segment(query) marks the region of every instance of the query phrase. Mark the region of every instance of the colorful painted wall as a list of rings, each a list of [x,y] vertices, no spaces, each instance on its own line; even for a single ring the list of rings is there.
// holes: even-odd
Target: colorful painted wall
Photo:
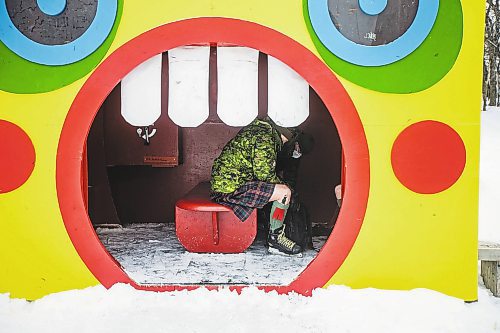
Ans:
[[[155,55],[182,45],[240,45],[259,50],[282,61],[303,77],[322,99],[337,127],[344,152],[345,171],[344,200],[335,228],[319,255],[290,286],[269,286],[282,292],[293,290],[308,294],[311,289],[335,283],[357,288],[370,287],[393,289],[429,288],[467,300],[477,299],[477,236],[479,129],[484,3],[470,0],[413,1],[397,0],[366,1],[288,0],[239,2],[224,0],[212,0],[173,2],[112,0],[90,1],[84,7],[80,1],[8,0],[0,3],[0,233],[0,292],[9,292],[12,297],[37,298],[52,292],[118,282],[130,282],[97,239],[85,208],[81,181],[85,141],[93,119],[108,93],[136,66]]]

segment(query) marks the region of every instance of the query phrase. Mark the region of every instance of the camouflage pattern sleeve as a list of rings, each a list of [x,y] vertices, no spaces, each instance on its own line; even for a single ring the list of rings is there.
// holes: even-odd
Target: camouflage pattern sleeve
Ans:
[[[240,130],[237,135],[226,144],[219,156],[215,159],[212,167],[211,180],[211,187],[212,191],[220,193],[231,193],[247,182],[255,180],[262,181],[269,183],[282,183],[276,174],[275,168],[276,168],[277,153],[281,148],[281,139],[278,133],[269,122],[259,120],[255,119],[252,123]]]
[[[253,170],[254,176],[257,180],[266,182],[271,183],[281,183],[281,182],[276,173],[276,167],[277,153],[274,140],[272,135],[260,135],[256,140],[254,148],[253,165]]]

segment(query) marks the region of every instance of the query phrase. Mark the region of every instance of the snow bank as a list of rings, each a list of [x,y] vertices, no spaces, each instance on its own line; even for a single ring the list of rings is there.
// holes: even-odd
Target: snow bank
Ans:
[[[479,218],[479,240],[496,242],[500,243],[500,108],[489,108],[481,114],[481,130],[480,185]]]
[[[107,290],[101,286],[53,294],[33,302],[11,298],[6,294],[0,295],[0,331],[4,333],[45,332],[113,332],[264,332],[268,331],[299,332],[445,332],[493,332],[500,329],[500,300],[489,296],[485,290],[480,289],[479,302],[467,304],[460,300],[432,291],[421,289],[409,291],[385,291],[373,289],[354,290],[341,286],[332,286],[328,289],[315,291],[313,297],[304,297],[296,294],[284,295],[263,292],[255,288],[244,289],[241,295],[228,290],[212,291],[201,289],[190,292],[160,293],[138,291],[127,285],[120,284]]]

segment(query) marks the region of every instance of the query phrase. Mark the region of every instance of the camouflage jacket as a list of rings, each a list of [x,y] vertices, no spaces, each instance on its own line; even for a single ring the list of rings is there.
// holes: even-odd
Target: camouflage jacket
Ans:
[[[282,141],[279,133],[269,122],[261,120],[255,119],[252,123],[241,129],[237,135],[225,145],[221,153],[215,160],[212,169],[211,189],[215,192],[224,193],[231,193],[248,181],[253,181],[257,180],[272,183],[282,183],[276,174],[276,165],[277,155],[282,147]]]

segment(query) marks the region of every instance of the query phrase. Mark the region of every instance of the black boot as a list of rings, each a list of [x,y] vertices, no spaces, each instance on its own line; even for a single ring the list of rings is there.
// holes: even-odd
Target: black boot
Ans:
[[[268,245],[268,252],[275,254],[296,255],[301,254],[302,248],[294,242],[288,238],[286,236],[284,232],[284,226],[274,231],[270,231],[267,239]]]

